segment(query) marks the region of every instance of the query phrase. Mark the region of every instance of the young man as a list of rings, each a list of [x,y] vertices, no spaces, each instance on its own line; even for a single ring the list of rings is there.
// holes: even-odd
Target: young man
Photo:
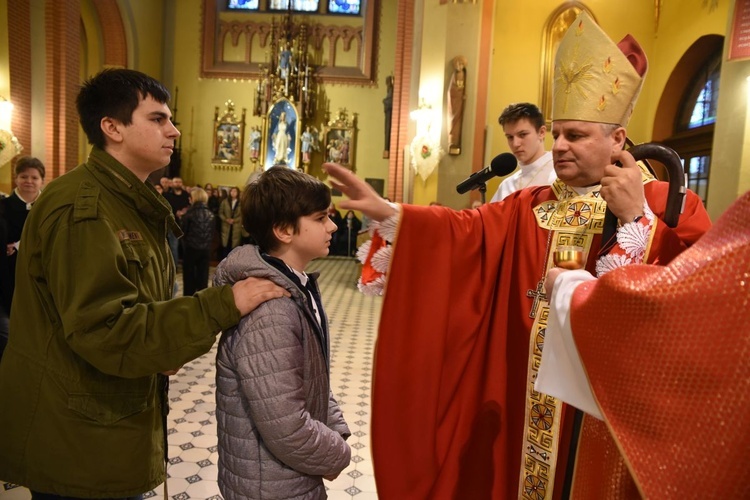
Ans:
[[[678,226],[671,229],[662,222],[668,185],[647,176],[624,148],[626,128],[646,70],[645,54],[631,36],[615,45],[586,13],[582,13],[562,40],[557,55],[553,108],[554,162],[558,180],[551,185],[517,191],[502,201],[459,212],[436,208],[390,205],[350,171],[335,165],[324,166],[337,181],[334,185],[352,199],[339,203],[341,208],[359,210],[381,223],[386,238],[398,232],[392,259],[388,268],[388,285],[383,304],[374,369],[372,431],[375,474],[379,495],[385,498],[547,498],[563,493],[572,420],[569,410],[553,398],[533,390],[541,353],[549,307],[543,292],[544,278],[558,246],[579,245],[587,270],[595,269],[606,207],[620,220],[625,250],[642,253],[646,262],[664,264],[693,242],[711,225],[699,197],[689,192]],[[368,279],[382,280],[382,276],[368,271]]]
[[[168,91],[159,82],[136,70],[116,69],[103,71],[82,85],[77,101],[81,124],[93,148],[87,162],[51,182],[36,202],[26,222],[19,249],[17,282],[11,316],[10,339],[0,366],[0,424],[0,478],[29,488],[35,498],[124,498],[140,495],[165,481],[165,421],[168,373],[209,350],[218,332],[232,326],[264,300],[285,295],[286,291],[267,281],[251,279],[198,292],[195,296],[170,300],[176,271],[166,244],[166,232],[177,228],[169,206],[145,180],[150,173],[167,165],[179,133],[171,121]]]
[[[750,408],[748,389],[750,369],[750,338],[745,331],[750,320],[748,274],[750,265],[750,191],[738,199],[694,246],[683,253],[667,266],[625,266],[595,280],[588,272],[550,269],[546,283],[550,304],[550,323],[536,387],[585,411],[578,454],[585,461],[596,466],[576,469],[573,484],[577,498],[612,498],[616,496],[652,498],[750,498],[745,459],[750,441],[745,425],[727,425],[741,415],[743,423]],[[705,430],[714,438],[705,439]]]
[[[509,148],[518,161],[519,169],[514,173],[502,181],[491,201],[495,202],[500,201],[515,191],[529,187],[542,185],[547,186],[552,184],[556,178],[551,152],[545,152],[544,143],[546,128],[543,115],[536,105],[529,103],[510,104],[502,113],[499,118],[499,122],[503,129]]]
[[[290,292],[291,298],[267,303],[241,320],[238,326],[222,335],[217,356],[217,415],[219,446],[219,485],[222,495],[229,500],[248,498],[326,498],[323,478],[333,480],[350,462],[350,449],[344,440],[351,434],[331,391],[329,377],[330,350],[328,326],[315,276],[303,271],[311,260],[328,255],[335,224],[329,217],[330,189],[312,176],[281,166],[274,166],[245,188],[242,197],[242,220],[256,245],[246,245],[233,250],[217,269],[215,285],[230,284],[248,275],[270,279]]]

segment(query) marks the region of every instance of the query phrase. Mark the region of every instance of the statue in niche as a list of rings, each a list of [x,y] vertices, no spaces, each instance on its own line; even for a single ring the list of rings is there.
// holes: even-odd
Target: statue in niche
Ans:
[[[385,81],[387,92],[386,96],[383,100],[385,119],[385,129],[383,159],[389,158],[390,144],[390,140],[392,121],[393,95],[394,89],[393,91],[394,76],[388,76]]]
[[[287,130],[288,126],[286,119],[286,112],[282,111],[280,115],[276,129],[273,134],[272,142],[274,150],[273,165],[284,164],[288,164],[288,160],[289,146],[291,138]]]
[[[466,96],[465,92],[466,88],[466,58],[463,56],[456,56],[452,62],[454,70],[450,82],[448,89],[448,125],[449,147],[449,154],[453,155],[457,155],[461,153],[461,143],[462,123]]]

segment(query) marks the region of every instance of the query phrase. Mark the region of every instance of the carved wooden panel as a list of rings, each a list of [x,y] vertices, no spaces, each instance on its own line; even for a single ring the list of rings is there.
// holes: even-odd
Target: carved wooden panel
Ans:
[[[292,35],[299,29],[299,23],[304,22],[309,26],[308,51],[316,68],[315,75],[319,81],[350,83],[370,86],[376,84],[379,0],[367,0],[363,8],[362,15],[343,18],[320,15],[292,15]],[[207,78],[257,79],[260,74],[260,65],[264,63],[272,28],[272,21],[279,23],[287,13],[247,14],[238,14],[226,11],[226,2],[221,0],[204,0],[202,22],[203,49],[202,53],[201,76]],[[330,19],[348,24],[337,24]]]

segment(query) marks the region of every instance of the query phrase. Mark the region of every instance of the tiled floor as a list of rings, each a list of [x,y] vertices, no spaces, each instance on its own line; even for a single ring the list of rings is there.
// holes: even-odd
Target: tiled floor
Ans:
[[[370,450],[370,393],[374,344],[382,299],[363,296],[355,289],[360,265],[353,259],[332,257],[312,262],[307,271],[321,271],[320,284],[324,305],[330,321],[332,351],[331,382],[333,390],[353,434],[348,441],[352,449],[352,463],[332,482],[326,482],[329,498],[333,500],[377,500]],[[217,483],[217,464],[218,460],[215,411],[215,347],[209,353],[187,365],[172,379],[170,390],[171,403],[169,439],[168,495],[175,500],[192,499],[220,499]],[[26,500],[31,497],[27,489],[0,482],[0,500]],[[163,497],[163,486],[145,494],[145,497]]]

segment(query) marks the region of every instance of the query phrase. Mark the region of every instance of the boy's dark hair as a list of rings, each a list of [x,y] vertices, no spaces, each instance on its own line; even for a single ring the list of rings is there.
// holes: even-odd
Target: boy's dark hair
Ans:
[[[522,119],[528,119],[530,123],[534,126],[537,131],[545,124],[543,115],[539,108],[535,105],[530,103],[514,103],[506,107],[503,111],[498,120],[500,125],[503,126],[507,123],[514,123]]]
[[[265,252],[273,251],[280,245],[273,233],[274,227],[292,226],[295,233],[299,231],[299,218],[321,211],[327,212],[331,199],[330,189],[323,182],[312,176],[284,166],[273,166],[264,172],[243,190],[240,201],[243,225],[255,243]]]
[[[37,158],[29,156],[20,156],[15,159],[15,163],[14,172],[16,176],[27,170],[33,169],[37,170],[43,180],[44,180],[46,171],[45,167],[41,160]]]
[[[141,72],[128,69],[105,69],[82,84],[76,101],[80,122],[90,144],[103,149],[105,145],[105,138],[100,125],[102,118],[109,117],[117,120],[128,126],[132,120],[132,114],[141,100],[150,95],[156,102],[165,103],[169,101],[170,97],[169,91],[157,80]]]

